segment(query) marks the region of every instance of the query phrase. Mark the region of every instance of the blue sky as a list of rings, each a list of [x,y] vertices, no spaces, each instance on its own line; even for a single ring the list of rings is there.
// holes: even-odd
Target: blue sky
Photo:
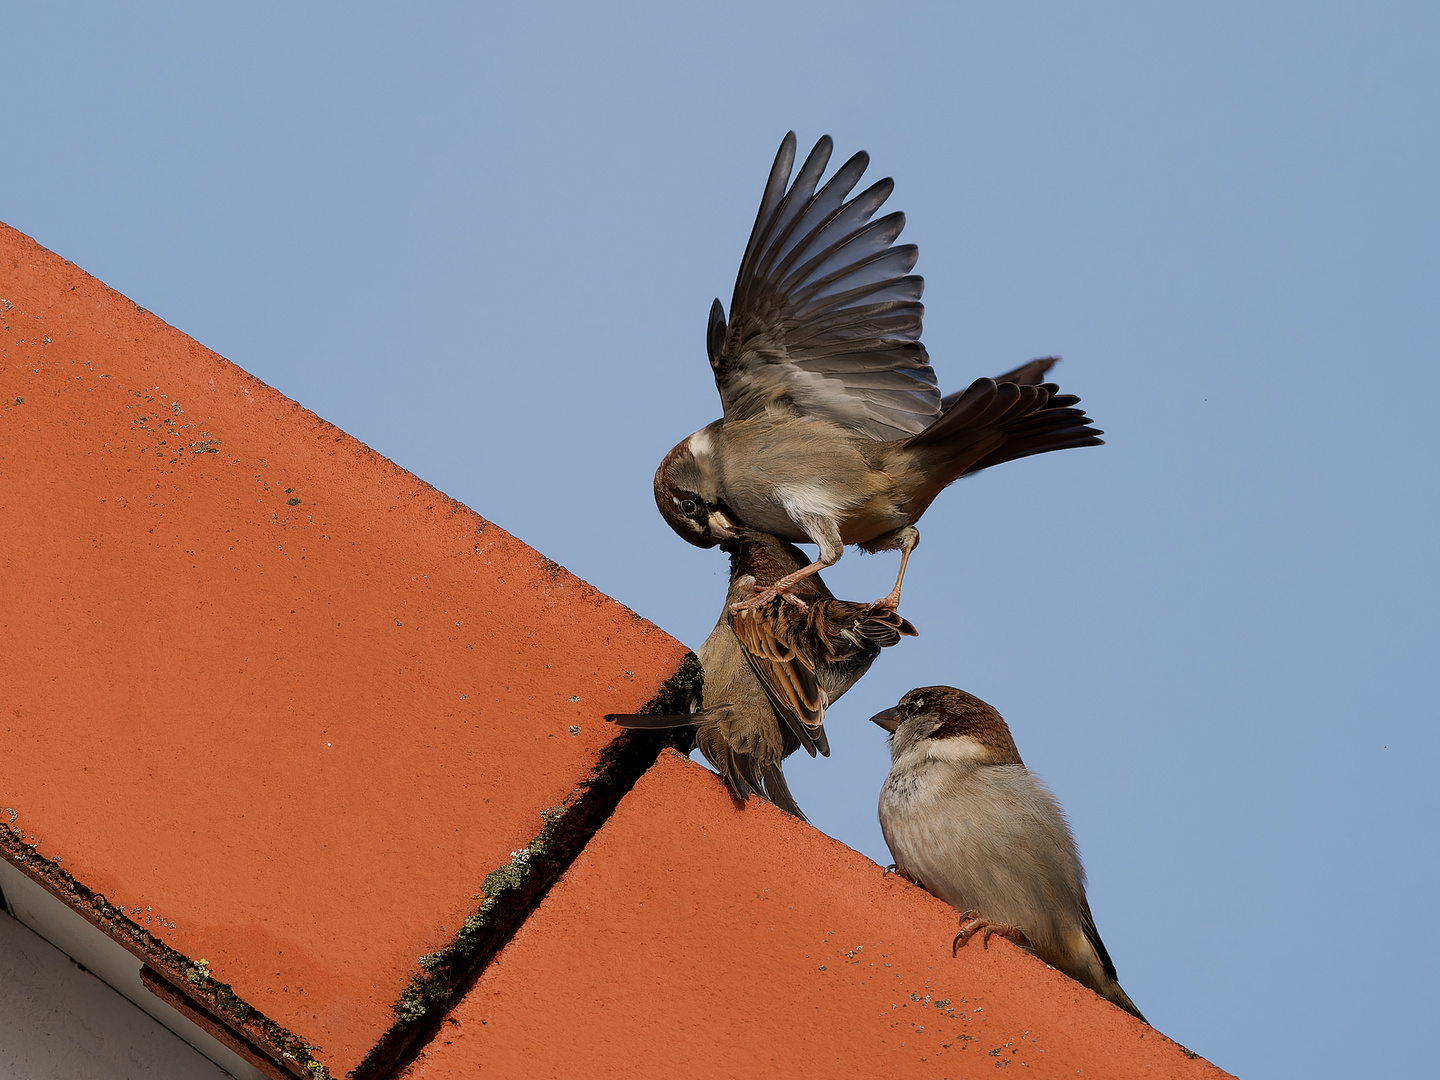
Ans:
[[[890,174],[926,279],[926,344],[946,392],[1039,355],[1063,354],[1055,378],[1083,398],[1109,444],[1007,464],[949,489],[924,518],[902,610],[920,628],[830,713],[831,759],[792,759],[791,787],[817,826],[887,863],[873,807],[888,761],[880,731],[862,721],[916,684],[953,683],[986,698],[1010,720],[1020,751],[1067,807],[1090,872],[1092,908],[1128,992],[1161,1030],[1245,1078],[1417,1074],[1429,1066],[1436,997],[1436,859],[1437,473],[1427,398],[1440,345],[1440,201],[1436,198],[1440,12],[1425,4],[823,4],[638,5],[429,6],[420,14],[372,5],[7,5],[0,217],[696,646],[714,623],[725,587],[725,558],[683,545],[654,513],[650,477],[666,449],[720,411],[703,350],[710,299],[728,297],[770,162],[785,130],[873,155],[868,181]],[[868,600],[889,588],[896,558],[850,552],[826,579],[839,594]]]

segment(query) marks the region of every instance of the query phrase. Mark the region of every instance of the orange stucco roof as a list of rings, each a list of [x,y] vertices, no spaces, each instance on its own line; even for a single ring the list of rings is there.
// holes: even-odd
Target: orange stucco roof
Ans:
[[[636,710],[660,692],[687,693],[684,646],[508,535],[12,229],[0,226],[0,729],[0,802],[17,815],[0,829],[4,859],[143,960],[142,982],[269,1075],[385,1075],[396,1060],[414,1076],[468,1075],[478,1065],[539,1075],[943,1075],[1008,1059],[1054,1074],[1216,1076],[1219,1072],[1005,942],[949,956],[955,913],[841,845],[762,804],[736,809],[713,775],[670,754],[651,767],[659,743],[619,735],[600,715]]]
[[[322,1051],[333,1073],[353,1069],[394,1022],[393,1007],[422,957],[453,939],[487,876],[542,831],[541,813],[561,803],[588,777],[617,733],[599,715],[641,707],[686,655],[682,645],[510,536],[18,233],[0,232],[0,640],[4,743],[0,795],[39,850],[112,903],[143,910],[135,921],[181,955],[209,960],[210,973],[251,1006]]]
[[[1217,1078],[1225,1074],[1002,938],[951,953],[956,911],[854,851],[757,799],[738,809],[716,775],[668,750],[639,783],[405,1073],[406,1080],[440,1080],[481,1075],[636,1077],[957,1077],[1012,1064],[1037,1077],[1071,1077],[1100,1064],[1103,1076]]]

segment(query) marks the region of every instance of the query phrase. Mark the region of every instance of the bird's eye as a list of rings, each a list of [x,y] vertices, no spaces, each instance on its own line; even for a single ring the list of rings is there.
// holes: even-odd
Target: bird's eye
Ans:
[[[680,508],[683,514],[687,516],[693,516],[699,511],[699,505],[697,501],[693,499],[685,499],[680,502]]]

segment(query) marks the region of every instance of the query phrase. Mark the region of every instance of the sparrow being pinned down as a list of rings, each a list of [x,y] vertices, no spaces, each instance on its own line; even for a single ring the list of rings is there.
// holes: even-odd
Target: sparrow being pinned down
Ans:
[[[878,604],[895,609],[906,559],[919,538],[914,525],[943,488],[962,476],[1011,459],[1102,442],[1073,395],[1062,395],[1053,383],[1037,383],[1054,360],[1038,361],[998,379],[979,378],[966,389],[942,399],[921,335],[923,278],[910,273],[919,254],[915,245],[893,246],[905,222],[899,211],[871,220],[893,190],[893,180],[883,179],[850,198],[868,163],[868,154],[856,153],[816,190],[833,148],[829,136],[820,139],[790,184],[797,142],[792,131],[781,143],[737,277],[728,321],[718,298],[711,309],[706,347],[725,415],[672,448],[655,474],[655,497],[662,516],[681,537],[698,546],[715,546],[736,525],[819,546],[818,557],[739,602],[757,606],[839,559],[847,543],[872,551],[901,549],[902,563],[894,590]]]
[[[896,644],[902,635],[916,636],[915,627],[893,610],[834,598],[817,574],[795,585],[806,606],[802,609],[775,599],[754,608],[730,609],[737,598],[753,597],[755,584],[768,585],[808,562],[795,546],[767,534],[737,529],[724,541],[732,560],[730,589],[718,623],[697,653],[704,671],[703,708],[686,716],[609,715],[605,718],[629,728],[695,727],[696,744],[741,800],[757,793],[803,821],[805,817],[788,789],[781,761],[802,746],[813,756],[830,752],[823,724],[825,710],[863,676],[883,648]]]
[[[1025,768],[1006,723],[993,707],[961,690],[938,686],[912,690],[894,707],[871,718],[888,732],[893,765],[878,799],[880,824],[899,873],[962,912],[956,949],[976,932],[1000,933],[1143,1021],[1144,1017],[1118,983],[1115,967],[1095,927],[1085,892],[1085,876],[1071,832],[1053,795]]]

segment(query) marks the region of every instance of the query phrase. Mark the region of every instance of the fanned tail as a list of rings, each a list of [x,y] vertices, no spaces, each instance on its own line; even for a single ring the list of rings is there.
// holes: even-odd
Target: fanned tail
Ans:
[[[957,478],[1003,462],[1050,451],[1102,444],[1101,431],[1090,425],[1090,418],[1078,407],[1079,397],[1061,393],[1054,383],[1033,384],[981,378],[959,394],[936,422],[906,444],[930,459],[943,478],[942,487]],[[1010,374],[1021,374],[1043,362],[1037,361]]]
[[[1040,384],[1051,368],[1062,359],[1058,355],[1032,360],[1006,373],[995,376],[993,381],[998,384],[1008,382],[1026,385]],[[941,413],[948,411],[967,392],[962,390],[944,396],[941,401]]]

